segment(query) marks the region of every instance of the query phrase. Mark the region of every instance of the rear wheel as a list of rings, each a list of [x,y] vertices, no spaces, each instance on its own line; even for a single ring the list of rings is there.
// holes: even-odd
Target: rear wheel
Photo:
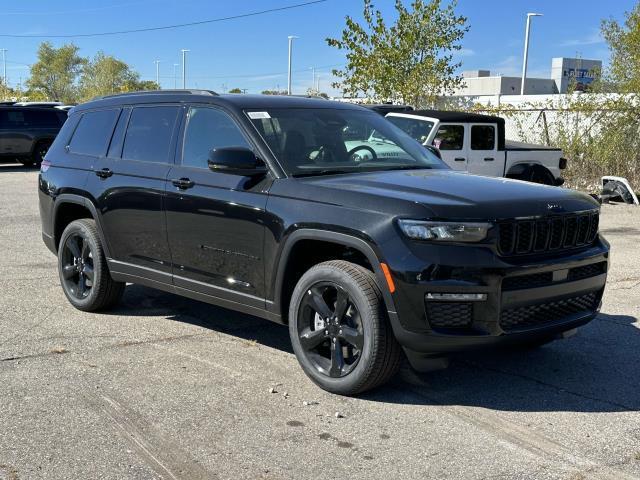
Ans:
[[[555,180],[553,176],[549,170],[541,166],[537,165],[533,165],[526,170],[523,174],[523,179],[530,182],[535,183],[552,186],[556,185],[555,184]]]
[[[118,302],[124,291],[125,283],[114,281],[110,276],[98,233],[93,219],[81,219],[72,222],[66,227],[61,237],[58,252],[58,267],[60,280],[64,293],[71,304],[82,311],[94,311],[107,309],[113,306]]]
[[[35,146],[32,153],[31,157],[31,161],[30,165],[40,166],[47,152],[51,145],[51,142],[45,141],[39,141]]]
[[[357,394],[376,387],[388,381],[398,370],[402,356],[400,347],[395,338],[386,317],[380,292],[373,273],[358,265],[344,261],[330,261],[316,265],[304,274],[296,286],[291,301],[289,313],[289,330],[294,351],[304,371],[317,385],[330,392],[347,395]]]

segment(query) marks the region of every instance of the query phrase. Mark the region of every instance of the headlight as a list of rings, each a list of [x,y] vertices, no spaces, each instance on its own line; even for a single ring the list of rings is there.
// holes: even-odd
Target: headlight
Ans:
[[[486,238],[488,230],[493,226],[489,223],[448,222],[428,221],[410,220],[400,219],[398,223],[401,229],[406,236],[412,239],[436,241],[441,242],[477,242]]]

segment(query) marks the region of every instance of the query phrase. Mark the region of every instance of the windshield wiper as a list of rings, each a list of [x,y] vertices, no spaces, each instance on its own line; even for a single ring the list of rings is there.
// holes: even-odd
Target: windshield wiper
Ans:
[[[314,170],[309,172],[292,174],[292,176],[297,178],[302,177],[318,176],[325,175],[342,174],[353,173],[358,170],[350,170],[328,169],[323,170]]]

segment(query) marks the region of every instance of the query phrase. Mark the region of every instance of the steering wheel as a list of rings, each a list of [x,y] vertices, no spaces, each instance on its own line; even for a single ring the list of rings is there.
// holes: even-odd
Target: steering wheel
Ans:
[[[376,153],[374,149],[366,145],[360,145],[353,148],[347,152],[348,157],[350,158],[359,150],[366,150],[371,153],[372,157],[369,161],[374,161],[378,158]]]

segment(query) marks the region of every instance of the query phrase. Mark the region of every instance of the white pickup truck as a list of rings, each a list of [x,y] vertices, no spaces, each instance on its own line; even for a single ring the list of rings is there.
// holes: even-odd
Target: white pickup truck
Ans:
[[[409,111],[388,113],[385,117],[391,122],[424,145],[437,147],[443,160],[453,169],[486,176],[514,178],[549,185],[562,185],[564,181],[560,171],[566,168],[567,162],[560,149],[549,147],[505,140],[505,121],[499,117],[459,112],[428,110],[413,110]]]

